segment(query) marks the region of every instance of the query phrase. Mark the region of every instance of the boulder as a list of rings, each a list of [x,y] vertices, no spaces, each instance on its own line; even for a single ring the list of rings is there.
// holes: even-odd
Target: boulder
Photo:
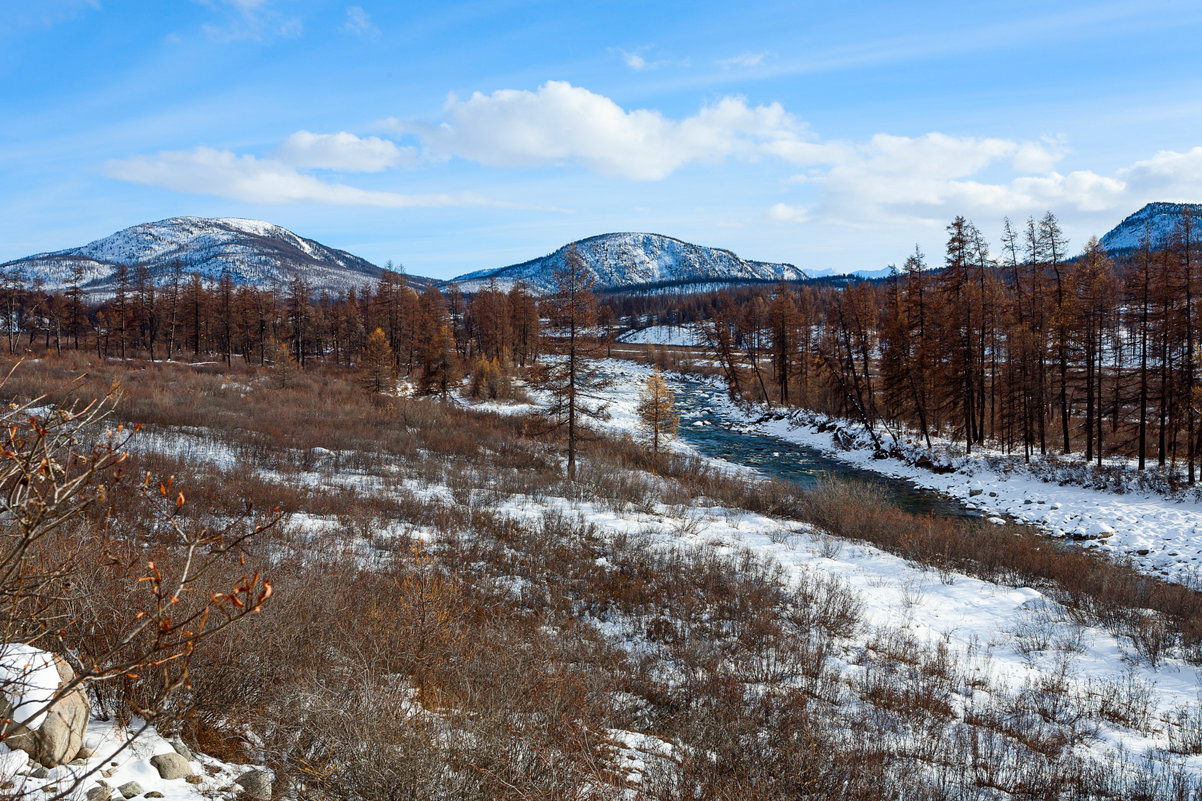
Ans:
[[[193,755],[191,751],[181,738],[177,736],[170,738],[169,743],[176,752],[178,754],[189,760],[193,760]]]
[[[150,760],[151,765],[157,770],[161,778],[165,780],[171,780],[185,778],[192,776],[194,772],[189,761],[176,752],[154,755]]]
[[[37,724],[32,730],[23,723],[9,722],[4,735],[4,743],[9,747],[24,751],[43,766],[52,767],[69,763],[76,759],[83,745],[83,739],[90,713],[87,696],[81,685],[60,695],[61,689],[75,679],[74,670],[62,659],[56,655],[22,646],[20,651],[5,650],[3,657],[9,676],[15,672],[19,676],[21,663],[33,664],[39,658],[49,658],[58,676],[58,688],[50,692],[52,696],[57,696],[45,713],[34,720]],[[37,693],[36,688],[20,687],[21,679],[9,680],[4,692],[0,692],[0,720],[12,720],[14,716],[14,702],[8,687],[16,686],[27,698]],[[18,700],[18,706],[33,707],[27,699],[23,704]],[[4,645],[0,649],[10,649],[16,647]]]
[[[257,801],[269,801],[272,797],[272,774],[267,771],[259,769],[253,769],[238,777],[235,782],[242,787],[246,795]]]
[[[141,785],[136,781],[130,781],[118,787],[118,791],[124,799],[131,799],[143,793],[144,791]]]
[[[104,786],[97,786],[88,790],[85,794],[87,801],[110,801],[112,794],[111,788]]]

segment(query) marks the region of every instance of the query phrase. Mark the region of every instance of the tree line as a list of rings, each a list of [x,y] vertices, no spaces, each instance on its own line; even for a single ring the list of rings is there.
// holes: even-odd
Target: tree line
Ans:
[[[300,274],[283,286],[268,288],[237,284],[227,272],[210,283],[176,265],[164,276],[153,277],[144,267],[118,267],[111,294],[100,300],[88,297],[76,283],[58,292],[25,287],[16,276],[5,276],[3,286],[7,341],[11,354],[39,345],[47,351],[84,350],[103,358],[209,358],[263,365],[287,358],[301,368],[315,359],[343,366],[361,366],[365,356],[377,363],[386,346],[387,363],[372,368],[415,378],[427,392],[446,387],[462,367],[483,361],[523,366],[538,358],[540,350],[540,315],[537,299],[520,283],[508,291],[488,287],[467,299],[454,288],[445,293],[432,286],[414,288],[399,271],[385,270],[374,287],[337,294],[315,293]]]
[[[1195,482],[1199,456],[1199,243],[1188,207],[1160,243],[1147,231],[1135,252],[1109,255],[1094,237],[1073,257],[1058,220],[1052,212],[1017,227],[1007,218],[997,252],[973,223],[959,215],[949,224],[943,262],[933,265],[918,248],[886,280],[853,282],[845,286],[779,285],[770,291],[755,289],[723,292],[677,304],[661,299],[654,310],[625,301],[624,314],[652,313],[659,320],[698,323],[708,351],[734,395],[769,403],[804,407],[861,422],[883,448],[908,436],[929,443],[937,436],[955,439],[968,451],[989,444],[1010,453],[1079,455],[1100,465],[1106,456],[1136,457],[1139,467],[1185,464],[1188,482]]]

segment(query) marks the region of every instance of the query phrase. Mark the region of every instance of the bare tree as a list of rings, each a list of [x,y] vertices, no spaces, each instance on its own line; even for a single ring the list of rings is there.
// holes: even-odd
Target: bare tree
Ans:
[[[568,444],[567,451],[567,475],[570,482],[575,480],[578,446],[581,435],[581,425],[583,417],[604,417],[605,409],[595,396],[604,383],[591,362],[598,354],[598,340],[591,328],[596,321],[596,303],[593,276],[573,243],[568,247],[563,261],[555,266],[552,272],[552,291],[548,301],[552,326],[556,331],[562,357],[551,363],[544,374],[544,385],[551,392],[552,400],[545,414],[555,425],[566,428]]]

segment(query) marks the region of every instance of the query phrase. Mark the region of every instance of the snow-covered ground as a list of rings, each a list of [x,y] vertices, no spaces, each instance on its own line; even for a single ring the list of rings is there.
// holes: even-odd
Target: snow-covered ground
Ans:
[[[163,779],[151,760],[157,755],[177,753],[177,749],[151,726],[132,739],[131,734],[142,729],[144,722],[135,717],[126,728],[111,721],[91,719],[84,738],[84,748],[91,749],[92,755],[51,769],[46,769],[31,761],[25,753],[0,744],[0,780],[6,788],[5,796],[29,801],[56,798],[75,788],[68,798],[84,798],[96,788],[109,787],[112,799],[122,799],[121,787],[133,790],[128,784],[135,781],[142,790],[137,797],[158,797],[173,801],[188,801],[235,796],[240,789],[235,780],[260,766],[234,765],[200,754],[189,754],[192,778]]]
[[[1152,665],[1128,639],[1102,627],[1085,623],[1037,588],[1008,586],[914,564],[866,544],[841,541],[802,523],[724,507],[699,498],[693,505],[625,505],[609,500],[583,500],[544,494],[536,495],[489,496],[488,509],[536,525],[550,514],[580,519],[602,540],[636,540],[661,549],[696,549],[736,557],[747,552],[782,569],[792,585],[800,587],[818,577],[840,582],[860,603],[862,624],[829,655],[831,668],[844,690],[838,703],[864,703],[856,691],[881,643],[908,637],[926,649],[943,648],[974,681],[953,698],[954,715],[962,719],[981,704],[998,703],[1053,685],[1084,708],[1108,698],[1147,699],[1139,724],[1123,725],[1096,713],[1098,730],[1077,747],[1101,759],[1137,760],[1154,749],[1163,755],[1183,710],[1196,710],[1202,674],[1175,653]],[[873,458],[867,446],[840,451],[827,435],[797,421],[764,419],[759,410],[746,411],[728,402],[717,385],[709,400],[733,426],[816,448],[869,469],[886,471],[962,498],[988,510],[1005,511],[1004,503],[1081,518],[1090,498],[1113,509],[1137,499],[1081,490],[1037,483],[1011,488],[1005,482],[1018,479],[980,474],[984,462],[970,462],[946,477]],[[397,475],[398,465],[379,465],[374,475],[353,474],[336,477],[322,471],[274,476],[277,480],[361,487],[366,493],[400,491],[447,503],[462,502],[463,490]],[[652,369],[620,360],[601,365],[613,381],[606,391],[610,418],[601,424],[617,432],[637,432],[637,395]],[[674,745],[642,731],[611,730],[614,763],[635,784],[649,763],[672,759]],[[614,644],[636,654],[656,646],[619,614],[590,620]],[[287,522],[313,539],[332,538],[338,521],[300,513]],[[151,740],[131,752],[129,769],[114,780],[141,776],[142,763],[164,744]],[[515,406],[493,403],[474,404],[479,410],[529,412],[544,398],[532,389],[531,402]],[[228,454],[199,443],[182,451],[221,465]],[[1202,774],[1202,756],[1172,758],[1193,775]],[[229,782],[236,770],[214,763],[215,777],[205,786]],[[435,544],[441,535],[433,529],[407,532]],[[1136,519],[1158,521],[1155,513],[1126,509]],[[512,593],[524,592],[522,580],[513,576]],[[162,439],[150,441],[151,447],[168,448]],[[1115,531],[1107,540],[1130,536]],[[673,447],[692,450],[679,440]]]
[[[661,548],[711,548],[728,556],[748,552],[783,568],[792,584],[801,585],[816,576],[835,577],[854,593],[862,605],[863,626],[831,663],[845,682],[854,683],[864,670],[860,657],[872,644],[901,634],[931,648],[946,647],[952,658],[989,688],[982,693],[995,697],[1019,694],[1061,678],[1067,682],[1064,692],[1082,699],[1121,692],[1124,687],[1149,694],[1148,721],[1140,731],[1103,722],[1089,749],[1100,758],[1122,749],[1131,755],[1167,746],[1169,719],[1198,700],[1202,677],[1197,668],[1176,657],[1154,666],[1137,656],[1132,644],[1100,627],[1079,624],[1065,608],[1035,588],[1000,585],[960,574],[919,566],[871,546],[834,539],[806,525],[717,506],[672,507],[661,505],[651,511],[615,510],[603,503],[515,496],[495,508],[498,512],[535,523],[550,511],[580,518],[601,536],[642,538]],[[632,772],[639,772],[643,759],[665,753],[664,743],[647,743],[629,733],[615,733]],[[619,619],[594,621],[617,644],[634,650],[645,647]],[[1201,756],[1186,760],[1190,772],[1202,772]],[[983,700],[971,692],[956,701],[964,706]],[[620,426],[626,414],[619,408],[613,422]]]
[[[953,472],[941,473],[913,465],[911,458],[880,457],[867,434],[842,420],[840,425],[853,436],[840,444],[831,430],[819,431],[819,425],[830,423],[829,419],[802,412],[779,413],[762,406],[741,406],[729,400],[723,387],[716,381],[709,397],[710,411],[721,415],[732,426],[812,449],[859,468],[908,481],[920,487],[940,492],[997,518],[1009,517],[1038,527],[1050,535],[1083,540],[1083,547],[1095,548],[1132,561],[1139,569],[1189,583],[1202,577],[1202,503],[1192,499],[1176,499],[1145,492],[1118,493],[1045,480],[1022,464],[1021,458],[1003,458],[999,451],[979,450],[970,456],[946,457],[952,446],[946,444],[935,460],[954,467]],[[637,392],[652,369],[639,363],[608,361],[603,366],[613,382],[607,393],[612,417],[609,426],[630,431],[637,429]],[[916,456],[922,453],[916,442],[902,443],[905,454]],[[679,376],[664,374],[670,385],[681,380]],[[893,444],[883,431],[877,431],[885,444]]]
[[[676,326],[664,325],[653,325],[643,328],[629,331],[621,335],[618,341],[628,344],[640,344],[678,346],[687,346],[699,344],[696,331],[689,325]]]

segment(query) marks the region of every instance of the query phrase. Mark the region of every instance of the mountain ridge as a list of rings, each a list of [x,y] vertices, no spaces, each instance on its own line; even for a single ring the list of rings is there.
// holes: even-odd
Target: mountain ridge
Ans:
[[[119,266],[145,266],[155,279],[165,278],[178,260],[185,272],[213,281],[228,273],[236,283],[270,287],[286,283],[300,272],[314,291],[341,291],[373,285],[384,270],[362,258],[300,236],[287,229],[265,221],[240,218],[209,218],[185,216],[134,225],[78,247],[37,254],[1,264],[0,270],[21,274],[28,283],[39,281],[48,289],[62,289],[77,282],[88,293],[102,293],[113,290]]]
[[[564,263],[568,249],[574,246],[592,274],[598,290],[609,290],[675,283],[690,283],[786,280],[803,280],[807,275],[792,264],[745,260],[729,250],[698,245],[661,234],[634,232],[615,232],[591,236],[563,246],[544,256],[503,267],[473,271],[448,280],[447,284],[468,292],[477,291],[495,281],[499,287],[507,289],[520,280],[535,291],[544,292],[550,288],[553,268]]]
[[[1141,246],[1145,233],[1150,233],[1150,243],[1154,246],[1162,244],[1172,232],[1184,209],[1188,207],[1195,222],[1195,241],[1202,241],[1202,204],[1163,202],[1149,202],[1126,218],[1100,238],[1100,244],[1109,252],[1133,250]]]

